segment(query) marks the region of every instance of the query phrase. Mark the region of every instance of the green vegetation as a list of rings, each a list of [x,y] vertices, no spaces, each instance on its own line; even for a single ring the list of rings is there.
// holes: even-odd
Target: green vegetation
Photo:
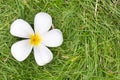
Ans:
[[[120,80],[120,1],[118,0],[0,0],[0,80]],[[48,13],[52,16],[55,27],[60,29],[63,33],[64,37],[64,41],[62,45],[62,46],[55,48],[51,48],[52,51],[54,55],[54,58],[51,63],[48,64],[42,67],[38,66],[35,61],[34,59],[33,52],[31,54],[25,61],[21,62],[16,61],[12,56],[11,53],[10,49],[13,43],[18,42],[16,41],[22,40],[21,39],[14,37],[10,34],[10,26],[13,21],[19,18],[21,18],[25,20],[31,24],[33,27],[34,21],[34,17],[36,13],[43,11]]]

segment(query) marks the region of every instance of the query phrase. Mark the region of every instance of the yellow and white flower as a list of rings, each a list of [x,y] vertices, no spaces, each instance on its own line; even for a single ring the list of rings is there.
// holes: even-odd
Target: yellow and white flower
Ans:
[[[34,56],[37,64],[41,66],[42,66],[48,63],[53,59],[53,55],[52,52],[46,47],[57,47],[61,45],[63,41],[63,38],[62,33],[59,29],[55,29],[49,30],[51,28],[52,24],[52,19],[50,15],[46,13],[42,12],[41,12],[37,14],[36,15],[34,21],[34,32],[31,26],[25,21],[21,19],[18,19],[13,22],[10,29],[10,33],[14,36],[26,39],[24,40],[22,40],[17,42],[13,44],[11,48],[11,52],[13,56],[16,60],[21,61],[25,60],[29,55],[33,48],[34,54]]]

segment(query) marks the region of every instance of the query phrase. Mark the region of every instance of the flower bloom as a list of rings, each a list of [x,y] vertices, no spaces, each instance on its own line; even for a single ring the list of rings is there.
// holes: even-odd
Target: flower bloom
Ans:
[[[49,30],[51,28],[52,24],[52,19],[50,15],[46,13],[42,12],[41,12],[37,14],[36,15],[34,19],[34,32],[31,26],[25,21],[21,19],[18,19],[13,22],[10,29],[10,33],[14,36],[26,39],[24,40],[22,40],[17,42],[13,44],[11,48],[11,52],[13,56],[16,60],[21,61],[25,60],[29,55],[33,48],[35,60],[38,65],[42,66],[48,63],[53,59],[53,55],[52,52],[46,47],[57,47],[61,45],[63,41],[63,38],[62,33],[59,29],[55,29]]]

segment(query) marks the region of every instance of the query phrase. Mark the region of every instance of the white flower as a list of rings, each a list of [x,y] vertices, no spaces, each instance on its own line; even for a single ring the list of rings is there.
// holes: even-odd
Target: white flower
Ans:
[[[58,29],[53,29],[49,31],[50,27],[51,29],[52,23],[52,19],[50,15],[46,13],[42,12],[41,12],[37,14],[36,15],[34,21],[34,32],[31,26],[25,21],[21,19],[18,19],[13,22],[10,29],[10,33],[14,36],[26,39],[24,40],[22,40],[17,42],[13,44],[11,48],[11,52],[13,56],[16,60],[21,61],[25,60],[29,55],[32,50],[33,47],[34,55],[35,59],[38,65],[42,66],[48,63],[53,59],[53,55],[52,52],[46,47],[56,47],[61,45],[63,41],[63,39],[62,32]]]

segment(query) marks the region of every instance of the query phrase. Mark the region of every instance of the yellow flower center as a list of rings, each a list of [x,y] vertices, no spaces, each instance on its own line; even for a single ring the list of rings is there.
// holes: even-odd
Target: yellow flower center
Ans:
[[[37,34],[32,34],[30,37],[30,44],[34,46],[38,46],[40,43],[41,41],[42,43],[42,39],[39,34],[35,33]]]

